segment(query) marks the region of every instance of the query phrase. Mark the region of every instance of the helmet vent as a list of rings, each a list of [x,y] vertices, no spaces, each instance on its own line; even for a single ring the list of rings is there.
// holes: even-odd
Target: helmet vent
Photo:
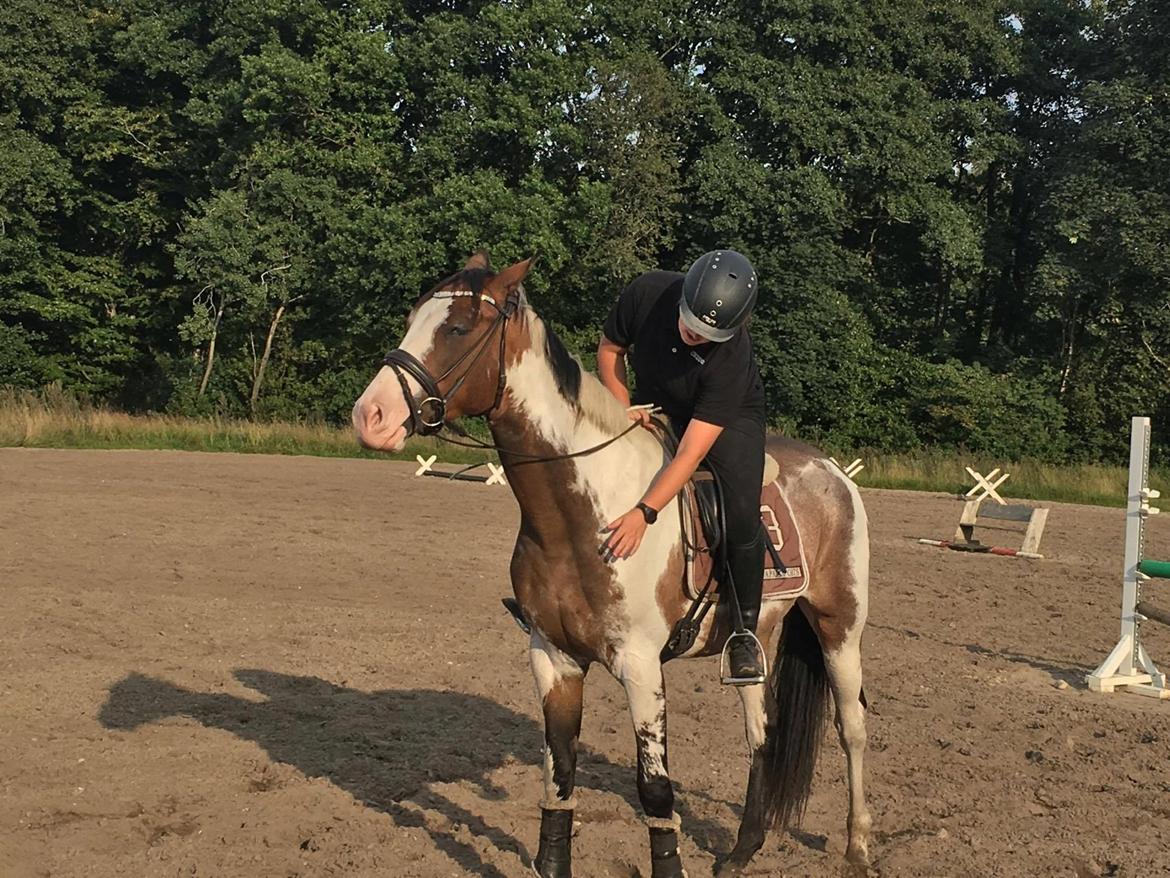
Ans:
[[[738,275],[734,273],[730,272],[729,271],[728,276],[732,279],[738,279]]]

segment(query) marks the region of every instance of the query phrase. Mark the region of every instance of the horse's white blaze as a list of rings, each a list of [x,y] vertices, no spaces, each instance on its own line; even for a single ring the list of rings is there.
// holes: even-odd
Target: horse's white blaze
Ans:
[[[404,425],[410,414],[410,403],[405,398],[396,373],[389,366],[382,366],[355,404],[352,417],[355,429],[366,444],[389,450],[401,450],[405,443],[406,429]],[[453,300],[449,298],[431,298],[418,307],[408,331],[399,346],[423,363],[433,347],[436,333],[448,317]],[[365,424],[364,411],[377,404],[382,414],[381,426],[370,433]],[[412,393],[419,394],[422,386],[412,377],[407,374],[406,379]]]

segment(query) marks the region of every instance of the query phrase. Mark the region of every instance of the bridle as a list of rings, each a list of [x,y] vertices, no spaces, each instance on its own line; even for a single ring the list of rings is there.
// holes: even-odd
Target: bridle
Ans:
[[[394,371],[408,405],[411,431],[416,435],[427,436],[439,433],[445,422],[447,404],[464,382],[480,357],[487,349],[493,335],[499,330],[503,330],[508,319],[518,310],[521,296],[517,290],[510,291],[502,308],[488,295],[467,290],[442,290],[434,293],[431,298],[452,298],[475,297],[490,304],[498,312],[493,321],[467,350],[438,377],[433,377],[427,369],[414,355],[400,348],[390,351],[382,362]],[[499,406],[505,387],[505,355],[506,331],[500,331],[499,356],[499,370],[496,394],[490,407],[481,412],[471,414],[480,416],[489,414]],[[467,360],[467,366],[444,395],[438,386]],[[420,385],[425,395],[421,401],[416,401],[407,381],[407,375],[414,378]]]
[[[450,444],[496,451],[513,457],[515,465],[552,462],[571,459],[596,452],[614,443],[639,426],[636,420],[615,436],[588,448],[560,455],[542,456],[505,448],[478,440],[445,421],[447,404],[460,387],[488,346],[494,334],[500,330],[498,379],[496,393],[491,406],[481,412],[467,413],[473,416],[489,415],[500,405],[506,385],[505,365],[506,323],[520,307],[520,294],[517,289],[509,293],[502,308],[488,295],[467,290],[441,290],[432,294],[432,298],[477,298],[492,305],[498,312],[491,324],[468,349],[436,379],[413,354],[400,348],[390,351],[381,362],[393,370],[398,380],[409,409],[408,422],[414,435],[433,436]],[[444,395],[437,386],[470,358],[466,367]],[[416,379],[425,395],[422,400],[416,402],[407,380],[407,375]],[[453,428],[470,441],[465,443],[440,434],[444,426]]]

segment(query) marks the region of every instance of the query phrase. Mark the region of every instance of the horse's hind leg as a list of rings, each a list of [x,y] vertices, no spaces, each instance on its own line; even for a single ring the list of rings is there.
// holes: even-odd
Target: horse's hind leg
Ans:
[[[826,652],[825,661],[836,706],[836,723],[841,743],[846,755],[849,788],[848,843],[846,855],[848,862],[861,866],[868,865],[868,841],[871,825],[871,818],[865,803],[863,772],[863,762],[866,743],[865,713],[862,698],[862,669],[860,651],[860,625],[858,630],[850,634],[839,648]]]
[[[571,844],[576,760],[582,713],[582,700],[585,669],[534,633],[530,642],[530,660],[545,720],[544,780],[545,792],[541,805],[542,813],[539,848],[533,867],[540,878],[571,878]]]
[[[862,684],[861,641],[868,610],[869,547],[867,520],[856,488],[848,484],[853,506],[852,529],[844,535],[841,547],[831,553],[833,565],[814,578],[809,597],[814,625],[824,653],[825,667],[836,706],[836,725],[846,757],[849,788],[848,843],[846,855],[848,862],[857,866],[868,866],[868,847],[871,819],[864,797],[863,765],[866,746],[865,708]]]
[[[635,733],[637,754],[637,789],[649,830],[651,853],[651,878],[686,878],[678,851],[677,831],[680,824],[678,816],[674,811],[674,792],[668,772],[665,691],[661,667],[656,654],[649,650],[650,658],[632,656],[618,663],[615,669],[626,691]]]

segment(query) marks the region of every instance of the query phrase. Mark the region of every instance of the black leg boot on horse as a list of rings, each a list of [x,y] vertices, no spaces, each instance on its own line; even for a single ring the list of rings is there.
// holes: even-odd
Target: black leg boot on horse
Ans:
[[[675,828],[651,828],[649,832],[651,853],[651,878],[687,878],[687,874],[683,868],[679,854],[677,832]]]
[[[542,815],[539,839],[539,849],[533,864],[533,871],[541,878],[572,878],[571,842],[573,823],[573,811],[542,809]]]
[[[727,666],[721,680],[727,685],[752,685],[765,682],[766,670],[762,646],[755,634],[761,609],[763,568],[765,548],[763,530],[759,528],[754,541],[746,545],[727,545],[727,570],[730,580],[727,598],[730,603],[732,624],[735,628],[726,645]]]

